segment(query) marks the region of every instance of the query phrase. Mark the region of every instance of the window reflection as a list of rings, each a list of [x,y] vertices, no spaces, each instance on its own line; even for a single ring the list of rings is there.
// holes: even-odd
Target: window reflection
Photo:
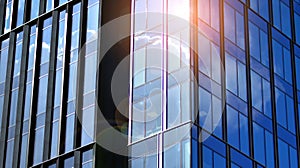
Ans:
[[[250,7],[255,11],[259,13],[264,19],[269,20],[269,3],[268,1],[254,0],[250,0]]]
[[[22,23],[23,25],[24,13],[25,0],[20,0],[18,1],[18,5],[17,20],[17,26],[21,25]]]
[[[99,11],[99,0],[93,1],[90,0],[88,3],[87,12],[87,25],[86,40],[87,38],[86,48],[84,76],[83,87],[83,111],[82,128],[83,126],[82,133],[82,139],[81,144],[84,145],[88,143],[93,141],[94,137],[94,119],[95,107],[94,109],[95,97],[96,72],[97,64],[97,52],[96,48],[98,41],[95,37],[97,36],[99,25],[98,21]]]
[[[62,167],[67,168],[74,168],[74,157],[71,157],[64,160],[64,166]]]
[[[93,150],[89,150],[82,153],[82,168],[92,168],[93,166]]]
[[[5,13],[6,11],[5,18],[5,22],[4,33],[8,32],[11,28],[11,24],[12,12],[13,8],[12,4],[12,0],[7,0],[6,5]]]
[[[3,110],[4,98],[5,82],[7,66],[8,52],[8,48],[5,46],[3,45],[9,40],[6,40],[2,42],[0,53],[1,54],[0,57],[0,106],[1,104],[0,109],[0,125],[2,122],[2,115],[4,108]],[[0,134],[1,132],[1,127],[0,129]]]
[[[27,69],[26,82],[25,95],[23,117],[23,125],[21,143],[21,148],[20,161],[19,165],[21,168],[25,168],[27,163],[26,158],[27,158],[29,131],[29,120],[31,108],[32,96],[32,80],[34,79],[30,78],[30,77],[33,72],[34,60],[35,52],[36,26],[32,26],[30,30],[30,34],[29,45],[28,50],[29,50],[27,62]]]
[[[58,44],[56,52],[56,68],[55,79],[54,98],[54,102],[52,112],[52,123],[51,150],[50,157],[52,157],[57,156],[58,152],[59,129],[60,117],[61,102],[62,90],[62,85],[63,85],[62,81],[63,71],[63,67],[65,39],[65,33],[66,35],[65,28],[65,22],[66,22],[65,18],[66,12],[62,11],[59,16],[58,31]]]
[[[243,9],[243,5],[242,8],[240,3],[234,3],[237,5],[236,8],[234,8],[230,5],[232,4],[225,3],[224,6],[224,23],[225,37],[242,49],[244,50],[245,47],[244,42],[244,28]]]
[[[228,136],[227,137],[229,144],[239,149],[243,152],[248,155],[249,153],[249,149],[248,122],[247,116],[244,115],[240,112],[239,112],[228,105],[227,106],[227,132]]]
[[[30,10],[31,8],[30,12],[31,10],[30,18],[31,20],[35,18],[39,15],[39,10],[40,0],[32,0],[31,2],[31,6]]]
[[[68,79],[69,83],[68,90],[68,96],[67,103],[68,105],[66,117],[66,126],[65,147],[65,152],[67,152],[73,149],[74,139],[74,131],[75,127],[74,123],[75,119],[76,94],[77,78],[77,58],[75,55],[79,54],[77,49],[79,46],[79,36],[80,14],[80,8],[81,4],[79,3],[73,6],[72,23],[72,31],[71,42],[70,57],[70,61],[68,66],[69,70],[69,75]]]
[[[41,162],[43,158],[42,157],[43,148],[44,136],[45,118],[46,108],[48,84],[49,59],[50,55],[50,48],[52,24],[52,18],[49,18],[44,21],[42,35],[41,61],[39,66],[42,67],[45,66],[45,72],[41,73],[43,69],[41,67],[40,71],[40,72],[38,92],[36,119],[35,140],[34,143],[34,157],[33,161],[34,165]]]
[[[273,18],[274,22],[274,26],[281,30],[283,33],[290,37],[291,37],[291,28],[290,11],[290,5],[288,1],[280,0],[272,0]]]

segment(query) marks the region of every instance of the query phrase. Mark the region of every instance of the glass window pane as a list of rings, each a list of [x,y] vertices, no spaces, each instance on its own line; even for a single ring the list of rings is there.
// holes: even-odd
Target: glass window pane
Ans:
[[[18,3],[18,10],[17,15],[18,13],[17,18],[17,26],[18,26],[22,24],[23,24],[24,14],[24,12],[25,0],[19,0]]]
[[[31,11],[30,19],[36,18],[38,16],[39,12],[39,6],[40,0],[32,0],[31,3],[31,9],[30,7]]]

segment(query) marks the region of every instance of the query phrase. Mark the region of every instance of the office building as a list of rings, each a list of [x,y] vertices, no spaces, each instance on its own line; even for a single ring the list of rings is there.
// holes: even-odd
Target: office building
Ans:
[[[99,167],[165,168],[184,167],[300,167],[300,31],[300,0],[294,0],[108,0],[30,0],[0,0],[0,167],[43,167],[47,168],[62,167],[88,168]]]

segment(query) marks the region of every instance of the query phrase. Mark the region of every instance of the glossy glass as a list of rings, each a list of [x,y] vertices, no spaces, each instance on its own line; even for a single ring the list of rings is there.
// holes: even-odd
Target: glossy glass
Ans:
[[[40,72],[38,92],[38,96],[36,120],[37,125],[36,123],[34,150],[34,156],[33,163],[36,164],[42,161],[43,144],[44,138],[45,115],[46,109],[47,95],[49,94],[47,93],[48,87],[48,76],[49,66],[50,48],[52,24],[52,18],[47,18],[49,19],[44,20],[44,22],[42,34],[42,44],[41,53]],[[44,73],[43,71],[43,67],[45,68]]]
[[[12,15],[13,5],[12,0],[7,0],[6,5],[6,7],[5,12],[6,12],[5,16],[5,20],[4,33],[8,33],[6,32],[10,31],[11,27],[11,21]]]
[[[40,0],[32,0],[31,3],[30,19],[32,19],[36,18],[39,14],[39,12]]]
[[[274,22],[274,26],[281,30],[283,33],[290,37],[291,37],[291,26],[290,11],[289,7],[290,7],[289,1],[279,0],[272,0],[273,18]]]
[[[25,4],[25,0],[20,0],[18,1],[18,5],[17,20],[17,26],[18,26],[22,24],[23,24],[24,18],[24,14],[25,6],[24,8]]]
[[[269,3],[268,1],[254,0],[250,0],[250,7],[265,19],[268,20],[269,20]]]
[[[5,94],[5,84],[7,68],[8,54],[8,46],[9,40],[7,39],[3,41],[2,41],[1,45],[0,54],[0,106],[0,124],[2,124],[2,114],[4,109],[3,108]],[[2,126],[0,129],[0,133],[2,128]]]
[[[19,165],[21,168],[25,168],[27,163],[26,159],[27,157],[29,132],[29,121],[31,108],[32,90],[32,81],[33,79],[29,77],[32,77],[34,62],[35,51],[36,31],[36,26],[32,26],[30,30],[30,36],[28,50],[29,50],[27,62],[26,86],[25,91],[24,109],[23,114],[23,125],[21,143],[21,148],[20,161]]]
[[[82,168],[92,168],[93,166],[93,150],[91,149],[82,153]]]

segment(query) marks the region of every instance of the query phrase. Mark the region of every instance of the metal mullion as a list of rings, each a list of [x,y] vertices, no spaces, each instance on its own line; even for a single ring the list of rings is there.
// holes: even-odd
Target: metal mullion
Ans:
[[[226,98],[226,79],[225,74],[226,76],[225,67],[225,35],[224,24],[225,26],[224,19],[224,12],[225,0],[221,0],[219,3],[220,10],[219,8],[220,15],[219,13],[220,19],[220,51],[221,69],[221,86],[222,92],[221,96],[223,109],[222,117],[223,137],[222,139],[226,142],[226,167],[231,167],[230,154],[230,147],[228,143],[227,142],[227,121]],[[223,71],[222,69],[223,67]]]
[[[198,24],[198,0],[191,0],[190,3],[190,17],[191,21],[190,36],[190,41],[192,48],[190,52],[190,68],[192,68],[193,72],[192,76],[189,77],[194,78],[196,79],[189,79],[193,81],[193,85],[190,84],[190,93],[190,97],[192,97],[192,94],[194,100],[190,102],[190,107],[194,106],[195,107],[191,108],[190,115],[190,119],[192,119],[192,123],[194,124],[190,125],[193,127],[195,122],[199,124],[200,117],[199,112],[199,101],[200,97],[199,92],[199,79],[198,70],[199,66],[198,59],[199,55],[198,54],[198,35],[199,31]],[[190,150],[191,155],[196,154],[199,156],[197,158],[198,162],[198,167],[203,167],[202,162],[202,145],[199,143],[196,145],[198,146],[193,146],[192,135],[192,129],[190,132]],[[197,157],[192,157],[191,157],[190,160],[190,166],[192,166],[195,161],[192,159]],[[198,149],[197,153],[193,153],[192,150],[193,147]],[[197,133],[198,137],[198,138],[202,137]],[[200,143],[202,139],[198,139],[198,143],[199,141]],[[197,128],[197,132],[201,130]]]
[[[27,54],[29,50],[29,40],[30,28],[27,24],[26,26],[24,26],[23,36],[22,53],[21,64],[19,80],[20,80],[19,84],[18,103],[16,120],[17,118],[15,133],[15,139],[13,164],[13,168],[17,168],[19,164],[20,153],[21,149],[22,136],[23,118],[24,114],[23,111],[26,93],[25,89],[26,87],[26,81],[27,67],[27,63],[28,57],[27,59]]]
[[[62,81],[62,90],[61,99],[60,114],[59,135],[58,147],[59,145],[59,154],[63,153],[65,148],[64,142],[65,139],[60,137],[66,137],[66,125],[68,98],[69,74],[70,51],[71,46],[71,42],[68,41],[71,39],[72,33],[72,16],[73,11],[72,8],[73,6],[68,4],[67,7],[65,22],[65,38],[63,62]]]
[[[102,38],[101,39],[102,33],[98,31],[97,38],[97,48],[96,55],[97,53],[96,63],[97,61],[96,68],[96,79],[95,93],[96,99],[94,103],[96,106],[94,109],[95,114],[94,115],[94,137],[91,138],[95,141],[97,141],[97,132],[102,130],[102,128],[100,128],[101,124],[98,125],[97,121],[101,121],[101,115],[99,115],[97,114],[102,112],[101,111],[99,105],[100,104],[99,100],[101,100],[100,96],[101,84],[102,83],[100,79],[102,75],[101,74],[100,66],[101,54],[100,50],[101,46]],[[98,30],[101,30],[102,23],[102,19],[103,15],[102,14],[102,10],[103,2],[101,1],[99,1],[98,8],[99,6],[99,11],[98,15],[101,15],[99,16],[97,21],[98,23]],[[96,151],[96,146],[95,149],[95,156],[98,151]],[[94,159],[95,161],[96,164],[96,159]],[[98,105],[97,107],[97,103],[99,103]],[[104,55],[103,56],[104,58]]]
[[[82,50],[79,54],[78,59],[77,77],[76,86],[77,86],[76,91],[76,109],[75,109],[77,113],[75,113],[74,142],[74,148],[80,147],[81,145],[81,132],[82,128],[81,124],[80,119],[82,119],[82,106],[83,102],[82,98],[83,92],[83,84],[84,83],[80,82],[84,80],[84,72],[81,70],[84,70],[85,62],[84,58],[81,58],[85,55],[85,51]],[[79,44],[78,48],[80,49],[85,46],[84,45],[86,41],[86,31],[87,27],[83,25],[87,25],[87,1],[83,1],[81,2],[80,19],[79,39]]]
[[[36,17],[40,17],[40,14],[41,16],[44,12],[45,14],[46,8],[46,1],[48,0],[40,0],[39,11],[38,16]]]
[[[134,17],[136,13],[135,12],[135,1],[132,1],[131,4],[130,9],[131,7],[131,14],[132,14],[130,18],[131,20],[130,27],[131,25],[130,32],[130,57],[129,78],[129,107],[128,114],[129,118],[128,125],[128,144],[131,144],[132,142],[132,126],[133,118],[132,120],[133,114],[133,79],[134,67],[133,69],[134,60],[133,55],[134,57],[134,48],[135,50],[134,41],[134,35],[135,37],[134,30],[135,21]],[[128,147],[129,151],[131,151],[131,146]],[[129,156],[132,156],[130,155],[132,154],[128,153]]]
[[[10,28],[11,28],[10,32],[13,28],[15,28],[17,20],[18,5],[18,0],[12,0],[12,4],[11,8],[12,6],[11,11],[12,9],[11,13]]]
[[[48,77],[47,99],[46,108],[45,130],[44,139],[44,143],[43,160],[47,160],[49,157],[51,150],[51,143],[52,117],[52,110],[54,99],[55,94],[54,93],[55,87],[56,61],[56,55],[57,47],[58,41],[57,43],[58,33],[59,29],[58,31],[59,12],[57,11],[53,11],[52,18],[52,28],[51,37],[49,66]]]
[[[246,74],[247,82],[246,80],[247,86],[247,98],[248,122],[248,131],[249,138],[248,136],[249,143],[248,148],[249,146],[250,157],[253,158],[254,158],[254,153],[253,134],[253,129],[252,120],[253,122],[252,115],[252,96],[251,83],[252,85],[250,78],[251,80],[251,74],[250,51],[250,46],[249,37],[250,39],[248,20],[248,6],[243,5],[244,7],[244,26],[245,46],[246,64]]]
[[[11,31],[10,36],[8,52],[8,59],[5,84],[4,100],[3,109],[1,130],[0,145],[0,167],[4,167],[5,165],[6,153],[5,155],[6,149],[6,143],[8,128],[7,129],[8,126],[10,106],[10,97],[11,97],[10,93],[11,93],[12,78],[14,58],[15,44],[16,37],[16,33]]]
[[[2,0],[1,2],[0,0],[0,34],[2,35],[4,28],[5,19],[6,7],[6,0]]]
[[[276,109],[276,105],[275,98],[276,100],[275,91],[275,79],[274,66],[273,59],[272,40],[272,25],[270,22],[268,25],[268,34],[269,52],[269,58],[270,76],[271,95],[272,111],[272,119],[273,135],[274,157],[274,161],[275,167],[278,167],[279,165],[278,150],[277,143],[278,145],[277,132],[277,126]]]
[[[80,168],[81,166],[81,161],[82,163],[81,158],[81,151],[80,150],[76,150],[74,153],[74,159],[75,163],[74,164],[74,168]]]
[[[31,19],[30,18],[30,16],[31,8],[30,10],[31,6],[30,8],[31,2],[31,0],[24,0],[24,7],[22,8],[24,8],[23,23],[21,25],[27,22],[27,20]]]

